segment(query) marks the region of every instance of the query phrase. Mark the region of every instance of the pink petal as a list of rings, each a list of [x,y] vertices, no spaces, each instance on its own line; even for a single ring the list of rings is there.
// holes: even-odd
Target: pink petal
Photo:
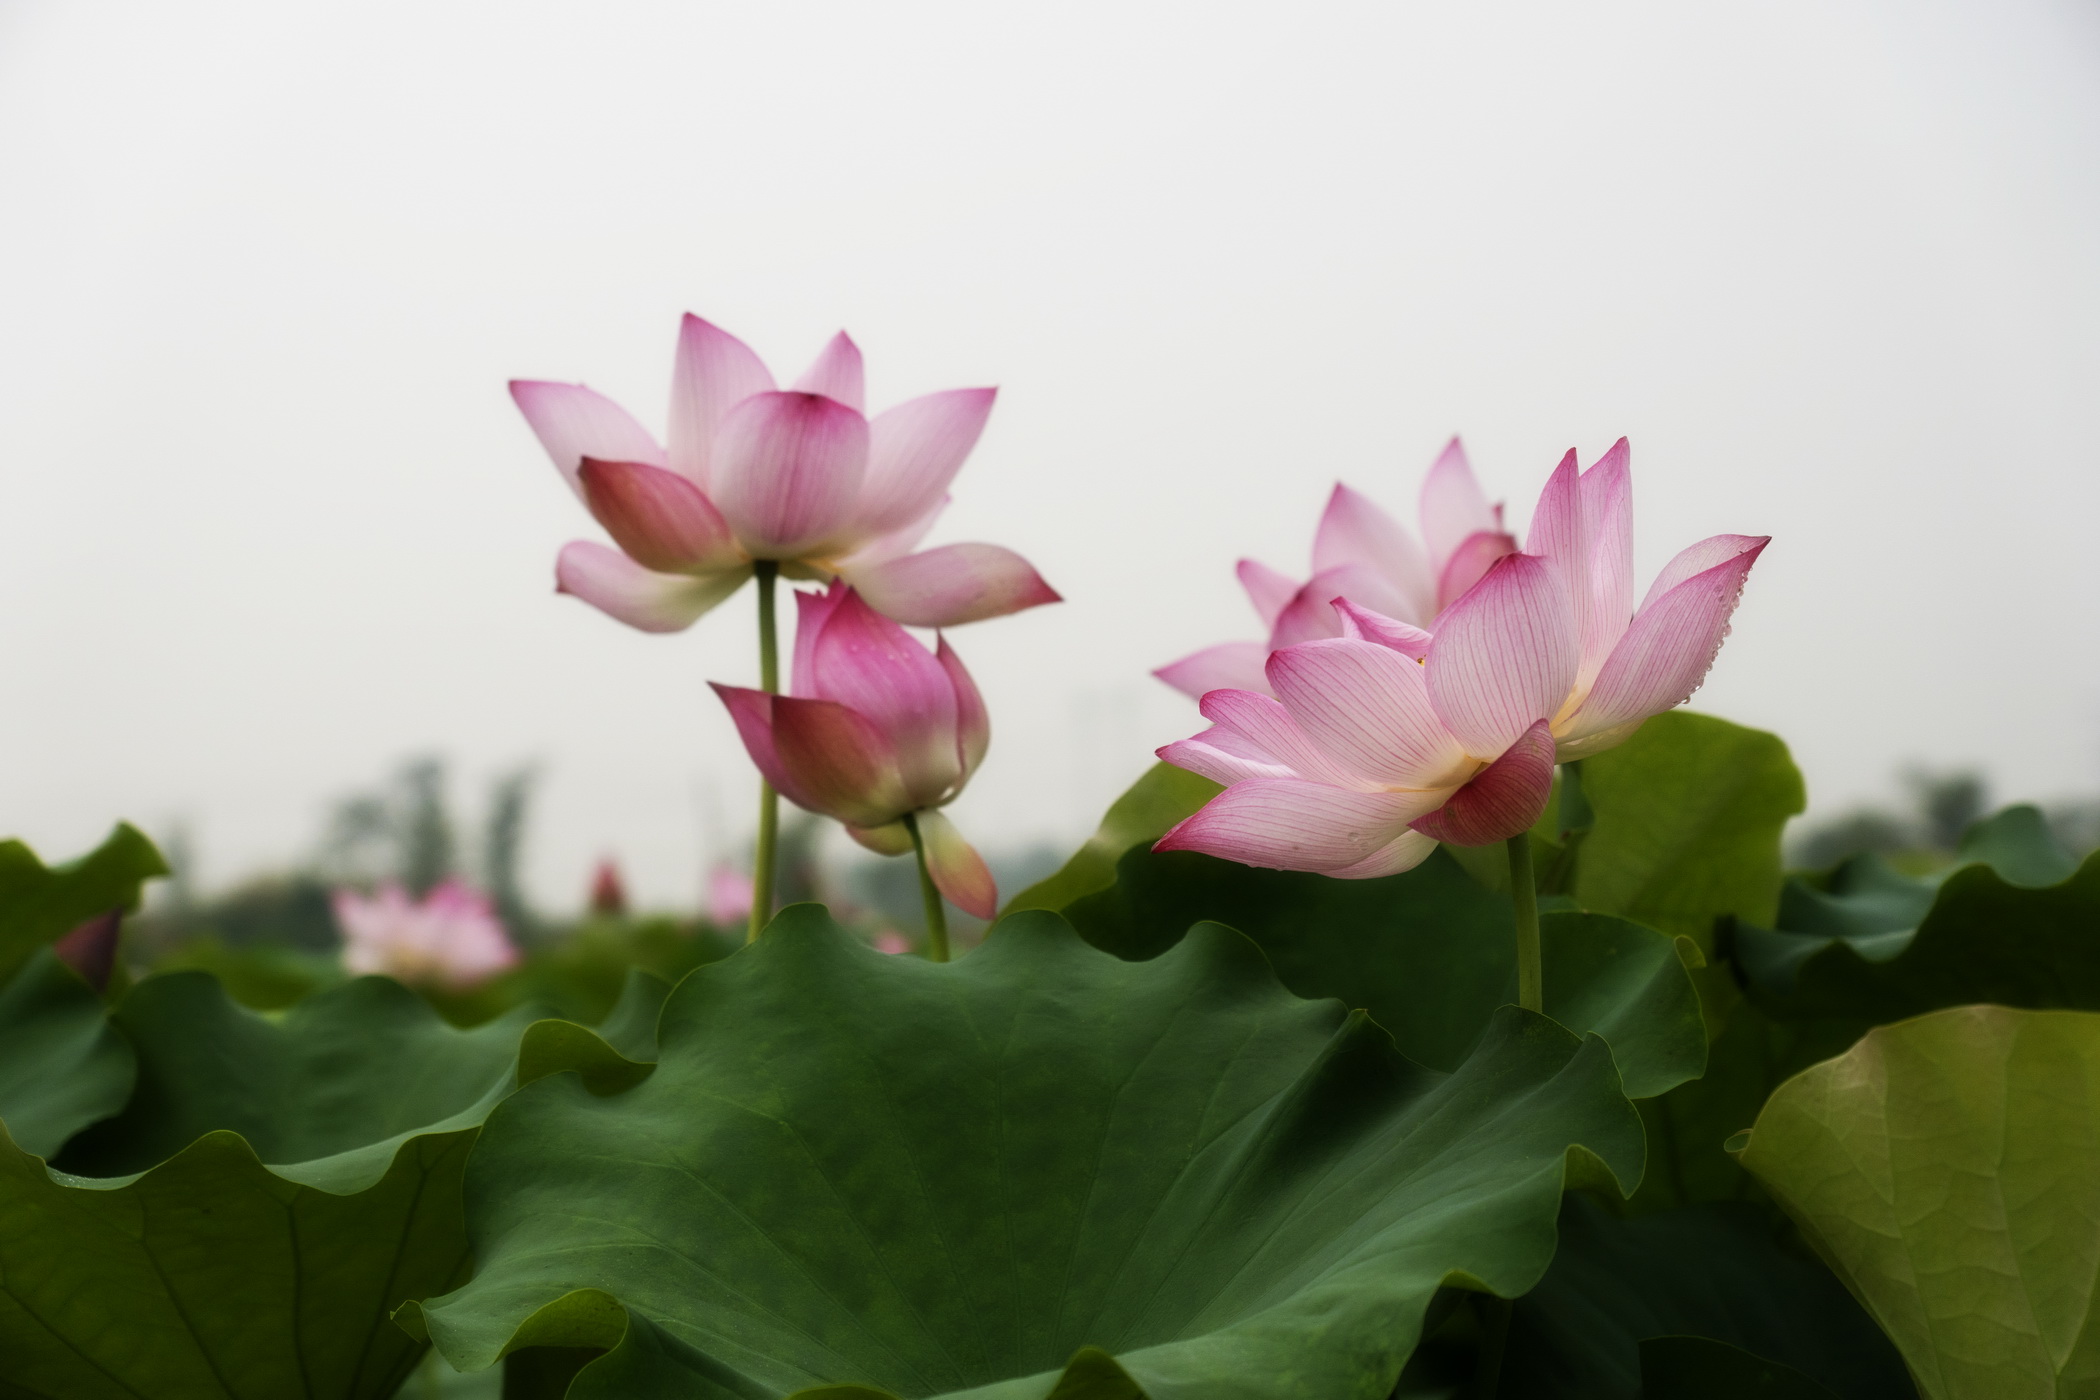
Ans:
[[[1480,531],[1501,531],[1499,513],[1490,507],[1471,469],[1459,439],[1454,437],[1433,465],[1424,482],[1420,498],[1420,514],[1432,577],[1441,575],[1445,562],[1469,536]]]
[[[861,846],[878,854],[892,857],[910,854],[914,849],[910,831],[901,819],[894,822],[876,827],[845,826],[846,833]]]
[[[1231,688],[1267,693],[1268,687],[1264,667],[1270,649],[1262,642],[1228,642],[1205,649],[1155,670],[1153,675],[1186,695],[1198,699],[1211,690]]]
[[[1281,612],[1301,587],[1299,582],[1278,571],[1251,559],[1242,559],[1237,566],[1237,576],[1265,626],[1273,628]]]
[[[961,660],[942,635],[937,640],[936,658],[948,675],[954,691],[956,706],[956,739],[961,768],[960,782],[966,782],[981,764],[988,749],[990,734],[988,711],[982,696]]]
[[[900,622],[915,626],[946,627],[1000,616],[1062,600],[1021,556],[1000,546],[978,543],[949,545],[870,566],[844,565],[845,575],[873,608]]]
[[[1426,663],[1428,690],[1438,713],[1470,754],[1484,758],[1498,755],[1536,722],[1556,716],[1567,698],[1576,674],[1578,655],[1568,591],[1560,570],[1537,556],[1516,553],[1498,560],[1485,578],[1439,617]]]
[[[651,572],[618,551],[593,542],[577,541],[564,546],[557,560],[557,591],[579,598],[620,621],[645,632],[666,633],[681,631],[736,591],[752,573],[748,564],[701,576]]]
[[[1686,548],[1669,561],[1653,583],[1639,610],[1644,613],[1664,596],[1691,578],[1748,553],[1754,558],[1771,538],[1736,535],[1720,535],[1706,539]]]
[[[992,388],[966,388],[932,394],[897,405],[876,416],[869,425],[868,465],[857,508],[856,528],[869,536],[893,531],[917,520],[943,498],[950,484],[981,435],[998,391]]]
[[[1363,860],[1351,865],[1327,872],[1330,878],[1345,879],[1379,878],[1404,872],[1418,865],[1435,851],[1438,842],[1417,831],[1408,830]]]
[[[1219,728],[1201,737],[1216,747],[1228,746],[1235,753],[1258,756],[1266,764],[1281,765],[1286,774],[1339,787],[1367,790],[1377,787],[1322,751],[1296,722],[1284,705],[1270,695],[1230,689],[1212,691],[1202,698],[1201,712]]]
[[[1354,565],[1374,573],[1382,580],[1395,614],[1425,623],[1433,614],[1435,600],[1434,575],[1420,546],[1397,521],[1368,498],[1339,482],[1333,491],[1316,533],[1312,556],[1315,573]]]
[[[682,319],[673,377],[669,426],[669,465],[705,490],[710,487],[718,433],[728,413],[746,398],[776,389],[774,379],[758,356],[739,339],[688,312]],[[622,456],[616,453],[593,453],[602,457]]]
[[[913,552],[950,502],[950,498],[944,495],[934,506],[917,519],[897,529],[864,540],[848,556],[836,562],[841,571],[866,568],[900,558]]]
[[[1584,529],[1581,504],[1579,459],[1575,450],[1569,449],[1557,465],[1542,490],[1527,533],[1524,552],[1550,559],[1572,578],[1580,568],[1584,549]]]
[[[861,413],[865,414],[864,368],[861,352],[845,332],[841,331],[830,340],[817,358],[791,387],[794,391],[827,396]]]
[[[572,487],[582,494],[578,473],[585,456],[608,460],[634,461],[659,466],[666,465],[666,453],[630,414],[606,397],[581,385],[541,381],[515,380],[509,384],[510,394],[547,453]]]
[[[1582,632],[1582,682],[1591,680],[1623,633],[1633,612],[1632,503],[1628,442],[1623,437],[1580,478],[1580,500],[1586,541],[1587,578],[1586,599],[1578,599]]]
[[[772,740],[782,779],[775,784],[779,791],[800,806],[854,826],[870,827],[883,825],[913,808],[890,737],[868,718],[834,701],[775,696],[772,702]]]
[[[957,692],[949,670],[896,623],[877,613],[850,588],[834,585],[837,596],[808,653],[812,695],[847,707],[885,737],[904,783],[910,807],[928,806],[953,795],[963,776],[958,737]]]
[[[748,754],[764,779],[778,791],[786,794],[791,777],[781,764],[775,745],[773,731],[775,695],[760,690],[709,683],[730,713]]]
[[[1341,621],[1344,636],[1369,641],[1389,648],[1413,660],[1421,660],[1426,657],[1433,634],[1423,629],[1360,606],[1346,597],[1336,599],[1332,605]]]
[[[586,503],[627,555],[645,567],[662,572],[709,572],[738,566],[746,562],[726,522],[702,492],[686,478],[665,468],[630,462],[609,462],[586,456],[579,474]]]
[[[1441,802],[1443,793],[1354,792],[1296,779],[1257,779],[1233,784],[1154,844],[1155,851],[1192,850],[1259,867],[1319,872],[1338,870],[1360,863],[1397,838],[1412,819]]]
[[[1174,742],[1156,750],[1156,756],[1165,762],[1227,785],[1257,778],[1291,779],[1297,776],[1289,767],[1273,761],[1269,755],[1258,751],[1241,736],[1223,726],[1214,726],[1195,737]]]
[[[1422,665],[1378,644],[1343,637],[1300,644],[1271,654],[1266,668],[1271,687],[1295,724],[1316,747],[1360,783],[1417,788],[1448,785],[1465,763],[1465,751],[1439,718],[1430,696]]]
[[[990,920],[997,916],[997,885],[979,853],[965,841],[949,819],[937,810],[921,810],[916,817],[925,851],[929,875],[945,900],[980,919]]]
[[[1513,536],[1499,531],[1479,531],[1467,537],[1447,559],[1439,579],[1437,591],[1437,607],[1439,612],[1448,607],[1483,577],[1496,561],[1518,550]]]
[[[1543,813],[1551,791],[1555,757],[1555,743],[1550,724],[1543,720],[1526,731],[1508,750],[1450,797],[1441,808],[1413,821],[1412,828],[1438,841],[1464,846],[1479,846],[1503,841],[1529,829]]]
[[[1379,571],[1358,563],[1322,570],[1302,587],[1278,617],[1270,638],[1271,649],[1310,640],[1341,635],[1341,623],[1331,604],[1343,596],[1391,616],[1401,616],[1412,611],[1412,603]]]
[[[789,559],[837,548],[858,496],[868,460],[868,424],[857,411],[825,396],[790,391],[753,394],[728,412],[716,436],[710,495],[747,550],[757,558]]]
[[[1581,707],[1562,728],[1565,756],[1580,757],[1607,747],[1601,737],[1681,704],[1701,685],[1724,640],[1748,573],[1768,539],[1729,536],[1747,542],[1733,556],[1676,584],[1669,591],[1645,604],[1605,662]]]

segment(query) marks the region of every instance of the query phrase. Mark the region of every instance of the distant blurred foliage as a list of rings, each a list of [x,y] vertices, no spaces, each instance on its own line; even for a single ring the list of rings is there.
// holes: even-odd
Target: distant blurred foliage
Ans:
[[[1789,846],[1790,865],[1805,868],[1827,868],[1855,855],[1876,854],[1915,874],[1942,867],[1957,856],[1964,833],[1990,809],[1989,785],[1981,774],[1970,770],[1936,770],[1914,766],[1902,775],[1908,802],[1898,808],[1866,805],[1811,825],[1795,835]],[[2054,804],[2043,811],[2055,839],[2072,852],[2080,855],[2100,848],[2100,797]]]

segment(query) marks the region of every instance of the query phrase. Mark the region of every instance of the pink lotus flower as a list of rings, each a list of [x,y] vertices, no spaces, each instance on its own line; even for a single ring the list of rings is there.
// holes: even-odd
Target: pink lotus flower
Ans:
[[[1221,688],[1201,700],[1213,729],[1160,750],[1161,758],[1229,785],[1154,848],[1201,850],[1247,864],[1364,878],[1400,872],[1424,860],[1437,841],[1483,846],[1526,830],[1544,810],[1555,766],[1621,743],[1648,717],[1679,705],[1702,683],[1725,636],[1748,571],[1768,539],[1720,535],[1687,548],[1666,566],[1637,610],[1631,603],[1631,505],[1625,441],[1586,473],[1569,453],[1546,486],[1532,524],[1533,553],[1504,556],[1437,618],[1433,633],[1341,599],[1334,605],[1341,637],[1295,644],[1269,655],[1264,672],[1273,695]]]
[[[997,391],[986,387],[943,391],[865,417],[861,352],[842,331],[789,389],[781,391],[759,357],[738,339],[692,314],[683,319],[675,366],[667,448],[613,401],[579,384],[513,380],[510,393],[560,471],[620,547],[572,541],[557,560],[557,586],[642,631],[680,631],[741,587],[757,560],[777,561],[790,579],[848,578],[879,612],[913,625],[950,626],[1060,600],[1024,559],[999,545],[964,543],[911,553],[947,502],[947,488],[982,431]]]
[[[1454,438],[1434,463],[1420,491],[1419,515],[1426,548],[1384,510],[1345,484],[1336,484],[1317,530],[1312,551],[1313,577],[1303,584],[1252,559],[1241,559],[1236,572],[1270,634],[1266,642],[1231,642],[1208,648],[1153,672],[1157,677],[1194,698],[1224,686],[1267,693],[1264,663],[1270,652],[1302,641],[1344,635],[1330,602],[1343,596],[1387,616],[1424,628],[1485,574],[1495,560],[1518,549],[1516,539],[1504,529],[1501,504],[1489,506],[1458,439]]]
[[[938,809],[958,796],[984,756],[990,736],[987,711],[973,680],[943,637],[932,654],[895,623],[874,610],[852,588],[836,580],[826,593],[796,593],[799,612],[790,692],[784,695],[716,684],[754,763],[781,794],[808,810],[840,820],[859,843],[883,854],[902,855],[913,849],[905,817],[915,816],[934,883],[949,901],[983,919],[996,915],[996,888],[983,860]]]
[[[352,974],[385,974],[410,983],[436,984],[453,990],[467,990],[517,963],[519,956],[486,896],[450,878],[436,886],[419,902],[389,881],[369,898],[343,888],[335,891],[331,902],[345,942],[341,960]]]
[[[718,863],[710,871],[707,882],[707,903],[709,920],[719,928],[727,928],[743,922],[748,916],[753,905],[755,886],[751,874],[726,863]]]

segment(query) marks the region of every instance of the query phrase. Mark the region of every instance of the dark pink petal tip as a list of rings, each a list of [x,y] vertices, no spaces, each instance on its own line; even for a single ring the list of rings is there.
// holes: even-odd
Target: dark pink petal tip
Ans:
[[[1556,746],[1549,724],[1542,720],[1525,732],[1506,752],[1452,796],[1441,808],[1410,823],[1411,828],[1438,841],[1461,846],[1482,846],[1504,841],[1529,829],[1544,811],[1551,791]]]

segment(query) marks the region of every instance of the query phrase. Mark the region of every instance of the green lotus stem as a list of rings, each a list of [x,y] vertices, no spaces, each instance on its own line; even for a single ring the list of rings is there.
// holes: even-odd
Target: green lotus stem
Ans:
[[[755,942],[772,914],[779,816],[778,795],[772,785],[762,777],[752,899],[746,942]],[[778,693],[779,677],[775,593],[778,565],[775,561],[758,561],[755,566],[758,598],[761,688],[768,693]]]
[[[911,837],[916,858],[926,926],[928,959],[937,962],[949,962],[949,943],[942,897],[930,874],[924,842],[921,835],[916,812],[902,818]]]
[[[1529,1011],[1543,1012],[1542,956],[1535,880],[1528,832],[1521,832],[1506,841],[1515,919],[1519,1004]]]

